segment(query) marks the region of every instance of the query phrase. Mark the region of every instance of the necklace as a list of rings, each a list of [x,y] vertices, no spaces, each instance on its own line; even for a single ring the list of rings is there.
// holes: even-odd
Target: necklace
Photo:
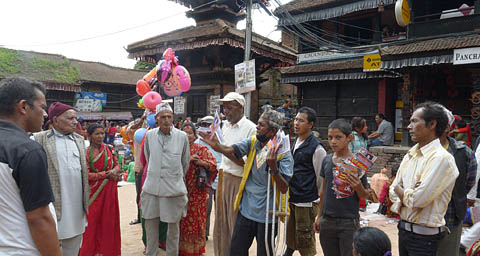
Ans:
[[[98,170],[95,169],[93,162],[93,149],[94,148],[90,147],[90,153],[89,151],[90,160],[90,164],[91,170],[95,172],[96,173],[98,173]],[[104,167],[102,171],[102,172],[106,170],[108,162],[107,163],[108,159],[107,159],[108,157],[106,147],[104,146],[104,163]]]

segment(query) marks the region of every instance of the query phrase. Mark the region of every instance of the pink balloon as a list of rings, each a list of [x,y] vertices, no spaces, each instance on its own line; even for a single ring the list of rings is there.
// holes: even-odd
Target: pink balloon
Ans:
[[[161,66],[161,72],[162,70],[161,77],[161,83],[162,85],[165,84],[165,80],[166,82],[169,78],[172,72],[171,63],[171,61],[167,60],[166,60],[162,62],[160,68]]]
[[[180,65],[175,68],[175,69],[178,78],[178,82],[180,85],[182,92],[186,92],[190,90],[191,84],[191,79],[188,70],[184,67]]]
[[[152,91],[150,91],[143,96],[143,102],[144,106],[151,110],[155,111],[156,110],[156,106],[162,102],[162,98],[160,94],[156,92]]]

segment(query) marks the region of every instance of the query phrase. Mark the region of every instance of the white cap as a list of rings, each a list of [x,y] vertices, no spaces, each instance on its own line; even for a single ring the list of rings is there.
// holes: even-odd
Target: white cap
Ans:
[[[171,107],[168,103],[163,102],[159,104],[156,107],[156,115],[161,112],[164,111],[169,111],[173,113],[173,111]]]
[[[202,118],[199,120],[201,122],[212,123],[214,119],[214,117],[212,116],[206,116]]]
[[[245,104],[245,100],[243,96],[238,93],[234,92],[229,92],[223,99],[217,100],[220,102],[225,102],[236,101],[242,106],[246,105]]]

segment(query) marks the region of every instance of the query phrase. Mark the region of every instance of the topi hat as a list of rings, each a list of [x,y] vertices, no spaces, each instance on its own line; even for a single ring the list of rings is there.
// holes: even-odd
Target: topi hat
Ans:
[[[71,109],[75,109],[72,106],[64,104],[60,102],[54,102],[49,106],[48,111],[48,116],[49,120],[53,120],[53,118],[59,116],[65,112],[66,111]]]

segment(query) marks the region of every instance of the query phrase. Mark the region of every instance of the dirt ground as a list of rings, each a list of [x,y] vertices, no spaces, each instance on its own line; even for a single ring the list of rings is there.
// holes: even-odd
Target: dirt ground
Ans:
[[[134,184],[123,183],[118,189],[119,195],[120,218],[122,241],[122,255],[128,256],[133,255],[143,255],[144,246],[141,239],[141,224],[133,225],[129,225],[130,221],[136,218],[137,212],[135,199],[136,193]],[[379,228],[386,232],[392,243],[393,255],[398,255],[398,244],[396,222],[381,215],[374,214],[373,212],[378,208],[378,204],[372,204],[368,206],[366,213],[361,213],[361,224]],[[214,218],[214,210],[212,210],[211,221],[211,227],[209,240],[207,241],[206,252],[205,256],[209,256],[214,255],[213,250],[213,243],[212,239]],[[250,255],[255,256],[256,254],[255,240],[250,249]],[[323,255],[317,236],[317,255]],[[163,256],[166,253],[162,250],[159,250],[159,255]],[[294,255],[300,255],[297,251]]]

